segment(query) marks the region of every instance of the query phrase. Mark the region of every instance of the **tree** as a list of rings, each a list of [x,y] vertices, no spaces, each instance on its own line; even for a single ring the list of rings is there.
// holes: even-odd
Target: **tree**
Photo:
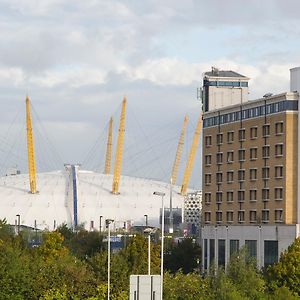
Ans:
[[[267,275],[269,283],[270,288],[273,289],[277,287],[285,286],[293,292],[300,296],[300,237],[298,237],[293,244],[288,247],[288,249],[281,254],[279,262],[270,267],[267,271]]]

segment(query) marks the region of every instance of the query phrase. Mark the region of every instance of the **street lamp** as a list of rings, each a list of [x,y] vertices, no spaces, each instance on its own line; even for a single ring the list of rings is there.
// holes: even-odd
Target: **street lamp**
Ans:
[[[148,215],[146,214],[144,215],[145,219],[145,225],[147,228],[148,224]]]
[[[162,217],[161,234],[161,288],[161,300],[163,299],[163,264],[164,246],[164,199],[165,193],[156,191],[156,192],[152,193],[157,196],[161,196],[162,200]]]
[[[106,226],[108,229],[108,280],[107,278],[108,282],[107,299],[109,300],[110,298],[110,224],[115,221],[112,219],[106,219]]]
[[[99,232],[101,235],[102,224],[102,220],[103,216],[101,214],[99,221]]]
[[[16,215],[17,219],[17,233],[19,236],[20,230],[20,214],[18,214]]]

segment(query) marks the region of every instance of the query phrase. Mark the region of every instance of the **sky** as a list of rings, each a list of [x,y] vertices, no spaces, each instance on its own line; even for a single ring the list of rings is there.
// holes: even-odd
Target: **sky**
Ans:
[[[190,117],[177,185],[181,182],[193,135],[202,104],[197,99],[197,88],[201,86],[202,74],[213,66],[223,69],[233,70],[251,78],[249,99],[256,99],[268,92],[277,93],[289,91],[289,69],[300,65],[300,2],[292,0],[234,0],[220,1],[164,0],[127,1],[77,0],[0,0],[0,173],[5,173],[8,168],[16,166],[26,173],[25,108],[25,97],[29,94],[33,107],[34,134],[36,145],[38,172],[62,168],[64,163],[80,163],[82,168],[103,172],[108,123],[110,116],[114,117],[114,142],[115,146],[122,99],[126,95],[128,104],[127,109],[123,169],[123,175],[169,180],[181,128],[185,114]],[[190,185],[196,188],[201,187],[201,159],[200,142]]]

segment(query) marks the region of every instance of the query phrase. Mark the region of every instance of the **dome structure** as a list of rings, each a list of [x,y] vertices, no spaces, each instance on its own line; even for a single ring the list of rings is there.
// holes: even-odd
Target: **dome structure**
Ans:
[[[41,229],[52,230],[64,223],[71,227],[81,225],[88,229],[104,229],[104,220],[109,218],[114,220],[115,229],[123,228],[131,224],[138,225],[145,225],[145,214],[147,217],[149,226],[159,226],[160,210],[162,206],[162,198],[153,194],[155,191],[165,193],[164,201],[165,207],[169,207],[170,185],[159,181],[125,176],[121,176],[119,191],[116,195],[111,192],[112,188],[113,176],[82,170],[76,165],[66,165],[63,171],[50,172],[37,174],[37,194],[29,193],[29,179],[28,174],[20,174],[0,177],[0,219],[6,219],[9,224],[15,224],[18,215],[20,215],[20,224]],[[173,209],[180,209],[183,214],[184,202],[184,197],[178,193],[180,187],[175,187],[172,196]]]

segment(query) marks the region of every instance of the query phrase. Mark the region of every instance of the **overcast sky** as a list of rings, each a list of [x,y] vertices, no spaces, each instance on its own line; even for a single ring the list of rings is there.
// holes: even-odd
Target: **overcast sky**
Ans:
[[[37,129],[35,134],[39,171],[61,168],[63,163],[83,163],[83,167],[103,170],[107,124],[111,115],[115,118],[114,130],[116,134],[122,98],[125,94],[128,100],[127,121],[123,170],[126,175],[149,177],[168,180],[174,158],[181,126],[186,112],[190,118],[185,148],[178,183],[180,183],[200,108],[200,104],[196,97],[196,90],[201,84],[202,73],[214,66],[224,69],[230,69],[250,77],[250,98],[254,99],[268,92],[278,93],[289,90],[289,68],[300,65],[300,20],[299,16],[300,2],[293,0],[226,0],[195,1],[183,0],[148,1],[54,0],[0,0],[0,99],[1,103],[0,118],[0,170],[4,173],[6,168],[17,164],[25,173],[26,167],[24,112],[24,101],[27,93],[30,97],[34,107],[34,123]],[[200,150],[198,153],[191,184],[197,187],[201,185]]]

